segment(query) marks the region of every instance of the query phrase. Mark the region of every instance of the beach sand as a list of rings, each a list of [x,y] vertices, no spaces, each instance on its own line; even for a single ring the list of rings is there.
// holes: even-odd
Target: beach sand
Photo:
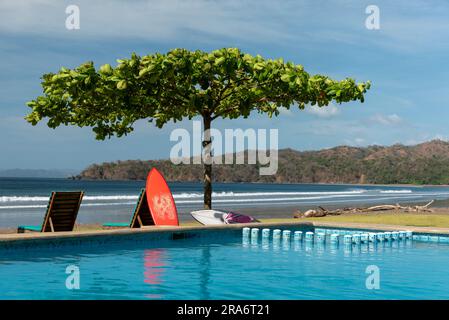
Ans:
[[[337,216],[333,216],[293,219],[294,212],[299,209],[303,212],[314,207],[283,206],[285,207],[251,208],[247,208],[239,209],[238,212],[244,214],[251,215],[264,222],[282,222],[301,221],[330,222],[343,223],[347,222],[375,224],[381,224],[424,227],[444,227],[449,228],[449,207],[432,207],[433,212],[429,213],[406,213],[398,211],[384,211],[365,213],[352,214],[350,213]],[[190,215],[188,212],[179,212],[180,222],[181,226],[187,226],[200,225]],[[88,223],[86,224],[77,224],[74,230],[82,231],[101,230],[103,225],[96,223]],[[8,234],[17,232],[17,228],[0,228],[0,234]],[[328,209],[334,209],[338,207],[329,206]]]

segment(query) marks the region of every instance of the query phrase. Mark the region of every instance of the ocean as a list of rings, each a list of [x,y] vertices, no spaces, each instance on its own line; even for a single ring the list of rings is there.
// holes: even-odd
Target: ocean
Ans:
[[[327,184],[262,184],[240,183],[214,183],[213,208],[229,210],[245,213],[250,213],[256,217],[291,217],[295,209],[315,208],[319,205],[327,207],[344,207],[362,205],[406,203],[424,203],[432,199],[439,200],[449,199],[449,187],[395,186]],[[33,178],[0,178],[0,228],[12,228],[22,224],[35,225],[41,224],[51,191],[67,191],[84,190],[85,194],[78,217],[78,223],[98,223],[128,221],[133,210],[140,190],[145,185],[145,181],[86,181],[63,179]],[[168,183],[173,193],[181,221],[190,221],[189,211],[201,209],[203,200],[202,183],[176,183]]]

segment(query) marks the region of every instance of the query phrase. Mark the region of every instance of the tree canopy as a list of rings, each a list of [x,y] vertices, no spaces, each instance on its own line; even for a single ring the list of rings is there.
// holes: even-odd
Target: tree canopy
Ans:
[[[248,117],[253,110],[266,113],[270,116],[279,114],[279,107],[289,108],[295,104],[302,110],[307,104],[325,106],[332,101],[340,103],[355,100],[364,101],[364,94],[369,87],[369,83],[357,83],[349,78],[337,82],[324,75],[309,75],[301,65],[285,62],[281,59],[273,60],[242,53],[238,48],[225,48],[208,53],[201,51],[190,51],[183,49],[175,49],[165,54],[158,53],[141,57],[135,54],[129,59],[117,60],[118,64],[115,68],[106,63],[97,70],[91,61],[73,69],[61,68],[58,73],[48,73],[42,76],[44,95],[27,103],[33,109],[26,119],[34,125],[44,118],[48,118],[48,126],[54,128],[62,124],[93,127],[98,140],[114,135],[121,136],[132,131],[132,124],[139,119],[154,120],[157,126],[161,127],[170,120],[177,121],[210,113],[212,120],[218,117],[229,118]]]
[[[296,106],[303,110],[306,105],[326,106],[332,101],[339,103],[354,101],[364,101],[364,95],[370,86],[369,82],[357,83],[351,78],[337,81],[323,75],[310,75],[299,65],[279,59],[274,60],[246,54],[235,48],[223,48],[209,53],[198,50],[174,49],[164,54],[156,53],[141,57],[134,53],[129,59],[117,60],[118,64],[114,67],[106,63],[97,70],[92,62],[87,62],[73,69],[63,67],[56,73],[45,73],[42,78],[43,95],[27,103],[32,110],[26,117],[27,121],[35,125],[44,118],[48,118],[47,125],[53,129],[61,125],[72,125],[92,127],[97,139],[104,139],[115,135],[120,137],[133,131],[133,124],[140,119],[147,119],[161,129],[168,121],[180,121],[186,118],[191,119],[196,116],[202,116],[206,131],[214,119],[248,117],[252,111],[266,114],[270,117],[279,114],[280,107],[289,108]],[[210,176],[210,166],[204,165]],[[211,142],[206,140],[205,147]]]

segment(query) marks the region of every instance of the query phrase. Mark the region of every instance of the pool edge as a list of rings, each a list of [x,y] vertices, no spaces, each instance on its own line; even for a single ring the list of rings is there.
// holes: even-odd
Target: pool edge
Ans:
[[[386,231],[398,231],[396,230],[405,231],[411,231],[415,233],[436,234],[442,234],[449,235],[449,228],[425,227],[410,226],[396,225],[374,224],[355,223],[351,223],[325,222],[313,222],[313,227],[330,227],[334,228],[355,229],[379,230]]]
[[[307,226],[317,228],[321,227],[351,229],[359,229],[385,231],[408,230],[415,233],[436,234],[440,234],[449,235],[449,228],[418,227],[394,225],[351,223],[296,221],[298,222],[287,221],[285,222],[271,222],[228,225],[206,226],[183,226],[151,227],[145,227],[137,229],[94,230],[92,231],[81,231],[50,233],[36,233],[14,234],[8,234],[0,235],[0,244],[11,244],[15,242],[25,242],[38,240],[43,241],[47,240],[52,241],[61,239],[72,239],[95,238],[140,234],[163,233],[226,230],[232,230],[241,229],[244,227],[257,227],[261,228],[297,226]]]
[[[50,233],[26,233],[6,234],[0,235],[0,244],[19,242],[24,242],[40,240],[41,241],[49,240],[50,241],[62,239],[75,239],[99,237],[118,236],[140,234],[186,232],[198,231],[231,230],[241,229],[244,227],[260,227],[295,226],[308,226],[312,227],[315,225],[311,222],[300,221],[296,222],[288,222],[256,223],[226,225],[206,226],[189,226],[145,227],[133,229],[128,228],[111,230],[78,231]]]

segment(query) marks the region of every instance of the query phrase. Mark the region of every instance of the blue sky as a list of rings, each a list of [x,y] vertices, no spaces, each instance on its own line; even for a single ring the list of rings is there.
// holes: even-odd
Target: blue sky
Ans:
[[[160,131],[143,120],[136,124],[135,132],[127,137],[98,142],[89,128],[65,127],[50,129],[43,123],[34,127],[22,120],[28,111],[25,103],[41,94],[40,77],[43,73],[58,71],[61,66],[74,67],[90,59],[98,66],[105,63],[115,64],[116,59],[129,56],[133,52],[143,55],[179,47],[208,50],[224,47],[238,47],[252,54],[259,54],[267,58],[283,58],[303,65],[308,72],[325,74],[337,79],[349,76],[359,81],[371,80],[372,86],[364,104],[356,103],[329,106],[326,110],[291,110],[272,120],[257,114],[246,120],[218,121],[213,126],[220,128],[279,128],[279,146],[305,150],[325,148],[343,144],[358,146],[375,144],[388,145],[396,143],[413,144],[437,138],[446,140],[449,135],[449,110],[446,106],[449,96],[449,17],[449,2],[445,1],[265,1],[166,0],[162,1],[90,1],[8,0],[0,3],[0,169],[25,168],[81,169],[94,162],[133,159],[152,159],[167,158],[174,143],[169,140],[170,131],[179,127],[191,129],[190,121],[170,125]],[[80,7],[80,30],[65,29],[66,7],[72,3]],[[380,8],[380,30],[367,30],[365,8],[372,3]]]

